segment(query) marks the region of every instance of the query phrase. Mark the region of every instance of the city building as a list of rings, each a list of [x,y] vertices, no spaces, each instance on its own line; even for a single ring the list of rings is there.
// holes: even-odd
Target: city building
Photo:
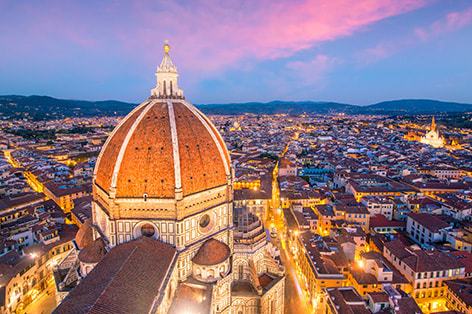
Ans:
[[[47,288],[53,282],[53,269],[72,248],[72,242],[77,230],[76,226],[65,225],[61,225],[59,230],[57,226],[43,227],[43,231],[38,236],[38,242],[21,250],[12,250],[0,257],[0,308],[2,313],[16,313],[35,300],[39,293]]]
[[[445,280],[460,279],[465,277],[465,264],[460,261],[460,259],[437,250],[429,250],[415,249],[404,245],[398,240],[388,242],[384,243],[384,250],[383,254],[387,260],[391,263],[409,280],[410,284],[405,291],[413,296],[420,307],[428,311],[438,311],[445,308]]]
[[[342,251],[336,246],[335,251],[328,247],[322,237],[309,231],[298,232],[296,239],[295,255],[297,260],[297,265],[303,279],[304,285],[302,288],[309,294],[311,303],[316,306],[325,306],[324,300],[320,297],[324,288],[343,287],[347,285],[347,279],[345,274],[348,270],[348,262],[346,257]],[[335,261],[346,260],[339,268]]]
[[[364,297],[368,294],[383,291],[384,285],[391,285],[398,289],[405,291],[409,282],[381,253],[375,251],[371,251],[360,254],[359,260],[354,264],[349,273],[348,276],[349,283],[355,288],[360,295]]]
[[[342,287],[338,288],[326,288],[323,290],[323,294],[326,299],[324,313],[331,314],[342,314],[346,313],[367,314],[371,313],[367,307],[363,299],[353,287]]]
[[[445,230],[451,230],[453,227],[443,220],[433,215],[425,213],[408,213],[407,216],[407,231],[411,236],[414,239],[419,243],[423,244],[426,243],[437,242],[445,240],[444,233]]]
[[[469,280],[454,280],[446,281],[445,283],[447,287],[446,294],[446,305],[448,309],[457,311],[461,313],[470,314],[472,313],[472,282],[469,278]]]

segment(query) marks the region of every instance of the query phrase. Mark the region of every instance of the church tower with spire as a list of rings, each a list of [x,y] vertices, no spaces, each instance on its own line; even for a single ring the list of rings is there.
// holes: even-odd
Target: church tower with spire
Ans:
[[[445,143],[444,139],[436,129],[437,129],[435,121],[435,117],[433,116],[431,125],[430,130],[430,131],[425,134],[426,135],[421,137],[420,142],[426,144],[430,145],[436,148],[439,148],[444,147]]]

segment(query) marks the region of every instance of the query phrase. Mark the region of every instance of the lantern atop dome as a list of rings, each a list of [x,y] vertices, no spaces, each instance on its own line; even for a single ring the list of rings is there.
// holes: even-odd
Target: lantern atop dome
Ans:
[[[164,50],[164,55],[160,65],[156,70],[156,74],[157,83],[155,88],[151,90],[151,98],[170,99],[183,99],[183,91],[178,88],[177,81],[178,74],[177,69],[173,64],[171,58],[169,54],[170,47],[167,41],[165,41]]]

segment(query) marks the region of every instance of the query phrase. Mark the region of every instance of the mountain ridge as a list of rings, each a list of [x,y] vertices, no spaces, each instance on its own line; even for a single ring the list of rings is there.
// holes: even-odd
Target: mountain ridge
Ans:
[[[284,101],[276,100],[269,102],[257,102],[214,104],[200,104],[195,106],[206,114],[232,115],[246,114],[289,114],[293,115],[304,114],[335,114],[339,113],[354,114],[400,115],[449,113],[456,112],[472,112],[472,104],[442,101],[427,99],[401,99],[381,102],[364,106],[336,102],[322,101]],[[92,101],[65,99],[61,99],[48,96],[33,95],[29,96],[15,95],[0,95],[0,113],[5,117],[31,118],[35,119],[56,118],[79,116],[88,117],[86,116],[126,115],[138,104],[114,100]]]

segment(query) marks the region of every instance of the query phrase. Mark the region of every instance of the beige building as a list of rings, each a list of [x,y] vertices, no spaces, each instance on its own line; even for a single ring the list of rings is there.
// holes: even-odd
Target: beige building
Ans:
[[[223,140],[214,126],[203,114],[185,100],[177,84],[177,71],[168,54],[169,47],[166,43],[164,57],[156,72],[157,84],[149,99],[134,109],[115,129],[105,144],[97,161],[94,176],[94,194],[92,210],[93,241],[86,244],[77,255],[78,262],[70,266],[78,269],[80,283],[68,294],[53,313],[59,314],[74,311],[84,313],[106,312],[116,313],[284,313],[284,271],[275,251],[265,239],[265,232],[258,218],[243,212],[233,218],[233,174],[229,155]],[[249,218],[240,220],[241,214]],[[64,287],[71,283],[64,281]]]
[[[0,257],[0,313],[20,313],[25,307],[36,299],[53,281],[53,268],[72,249],[72,241],[77,230],[75,226],[63,225],[60,234],[56,228],[42,232],[39,242],[20,251],[13,250],[5,254]]]
[[[445,281],[453,279],[460,279],[465,277],[465,265],[460,260],[446,253],[435,250],[428,250],[416,249],[404,246],[400,241],[395,240],[384,244],[384,257],[398,269],[410,282],[405,291],[414,297],[419,306],[426,312],[437,312],[445,309],[446,303],[445,297],[446,293]]]

